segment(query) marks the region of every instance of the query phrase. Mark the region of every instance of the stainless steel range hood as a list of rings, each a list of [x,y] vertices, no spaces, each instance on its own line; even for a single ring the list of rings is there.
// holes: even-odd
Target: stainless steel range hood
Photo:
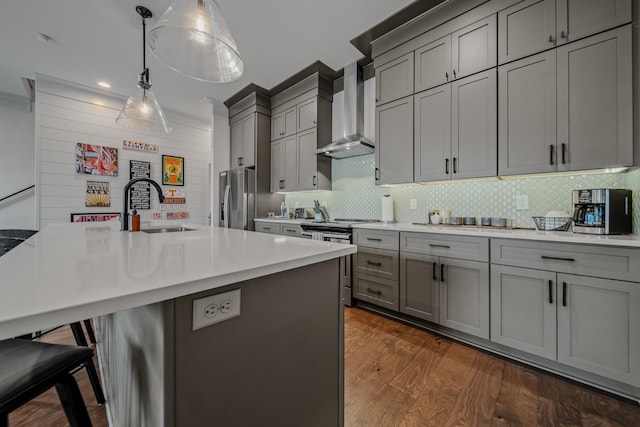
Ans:
[[[375,143],[363,136],[364,120],[364,85],[361,68],[355,62],[344,67],[344,107],[343,116],[344,128],[343,137],[322,148],[316,150],[316,154],[339,159],[373,153],[375,148]]]

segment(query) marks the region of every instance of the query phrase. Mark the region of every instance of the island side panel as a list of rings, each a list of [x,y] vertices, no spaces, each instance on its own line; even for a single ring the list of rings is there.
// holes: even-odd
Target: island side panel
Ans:
[[[176,425],[191,426],[207,425],[236,426],[266,425],[323,427],[343,425],[343,306],[340,294],[338,258],[324,262],[177,299],[175,306],[175,339]],[[241,312],[240,316],[192,332],[192,315],[193,299],[241,288]]]

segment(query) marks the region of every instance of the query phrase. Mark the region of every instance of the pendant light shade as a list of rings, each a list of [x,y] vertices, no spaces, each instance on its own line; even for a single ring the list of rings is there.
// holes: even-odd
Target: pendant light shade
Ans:
[[[143,30],[143,71],[139,76],[137,89],[134,96],[129,97],[125,105],[116,119],[117,123],[122,126],[135,131],[158,133],[169,133],[171,129],[168,124],[163,111],[154,94],[151,90],[151,86],[149,78],[149,70],[146,66],[145,43],[145,19],[151,17],[152,13],[146,8],[142,6],[137,6],[136,10],[142,18]]]
[[[229,82],[240,78],[244,71],[244,66],[233,37],[217,3],[213,0],[174,0],[149,33],[149,47],[156,57],[172,69],[191,78],[209,82]]]

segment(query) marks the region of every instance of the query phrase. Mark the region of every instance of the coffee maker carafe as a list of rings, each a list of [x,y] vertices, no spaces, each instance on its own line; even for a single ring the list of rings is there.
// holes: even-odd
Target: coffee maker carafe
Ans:
[[[588,189],[586,190],[574,190],[573,194],[574,216],[573,214],[574,226],[574,232],[593,234],[629,234],[632,230],[632,226],[631,191],[619,189]]]

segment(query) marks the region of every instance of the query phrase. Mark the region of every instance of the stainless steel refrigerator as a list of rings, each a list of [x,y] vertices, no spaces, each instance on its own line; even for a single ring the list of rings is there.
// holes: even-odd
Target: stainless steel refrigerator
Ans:
[[[219,177],[219,192],[220,196],[219,209],[219,226],[221,227],[245,230],[255,230],[254,220],[256,213],[256,187],[255,170],[246,168],[239,168],[220,172]]]

